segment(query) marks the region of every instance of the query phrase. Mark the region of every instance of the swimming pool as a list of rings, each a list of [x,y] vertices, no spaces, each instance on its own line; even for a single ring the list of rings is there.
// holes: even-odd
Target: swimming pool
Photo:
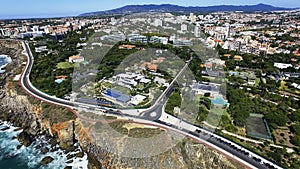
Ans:
[[[59,84],[61,84],[62,83],[64,79],[56,79],[55,82]]]
[[[212,104],[219,105],[224,105],[224,106],[228,104],[229,103],[220,96],[218,96],[212,99],[211,100]]]

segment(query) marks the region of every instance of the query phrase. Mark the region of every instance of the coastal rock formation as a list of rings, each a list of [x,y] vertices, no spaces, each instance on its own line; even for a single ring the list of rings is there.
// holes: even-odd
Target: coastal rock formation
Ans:
[[[23,132],[20,133],[17,138],[18,138],[19,142],[23,145],[27,147],[30,146],[34,139],[33,136],[23,131]]]
[[[41,164],[44,165],[46,165],[50,163],[55,159],[51,158],[53,157],[48,156],[44,157],[41,161]]]
[[[67,121],[65,122],[52,124],[50,128],[51,134],[56,137],[58,138],[60,147],[63,149],[71,150],[70,149],[75,143],[76,142],[74,134],[74,121]]]

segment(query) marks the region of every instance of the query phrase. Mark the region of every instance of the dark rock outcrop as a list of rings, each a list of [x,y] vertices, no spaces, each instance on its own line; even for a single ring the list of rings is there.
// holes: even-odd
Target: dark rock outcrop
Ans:
[[[18,138],[18,141],[23,145],[27,147],[30,146],[34,139],[32,136],[33,135],[28,134],[28,133],[23,131],[23,132],[20,133],[17,138]]]
[[[49,149],[48,148],[44,148],[41,150],[41,154],[45,154],[49,152]]]
[[[5,127],[1,129],[1,131],[5,131],[11,128],[9,127]]]
[[[55,159],[49,156],[47,156],[43,158],[40,163],[43,165],[46,165],[50,163]]]

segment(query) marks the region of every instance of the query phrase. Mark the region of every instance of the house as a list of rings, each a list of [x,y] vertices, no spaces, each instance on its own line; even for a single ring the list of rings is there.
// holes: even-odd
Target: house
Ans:
[[[237,61],[242,61],[243,59],[243,57],[239,55],[235,55],[233,59]]]
[[[156,72],[158,68],[158,65],[154,64],[148,64],[147,66],[150,71],[152,71]]]
[[[152,63],[158,64],[163,62],[165,59],[164,57],[161,57],[157,58],[157,59],[152,61]]]
[[[120,44],[119,49],[132,49],[136,47],[135,45],[121,45]]]
[[[113,100],[117,102],[122,104],[126,104],[127,102],[131,100],[131,97],[120,92],[116,90],[110,89],[106,90],[103,93],[104,96],[108,97],[108,98]]]
[[[289,67],[293,67],[292,64],[278,63],[275,62],[274,65],[274,67],[281,69],[285,69]]]
[[[219,95],[220,89],[220,84],[214,83],[204,83],[196,82],[198,83],[194,83],[191,87],[192,87],[192,91],[196,94],[204,95],[206,93],[210,93],[211,96],[215,96]]]
[[[300,53],[298,51],[294,51],[293,54],[298,57],[300,57]]]
[[[128,41],[131,42],[135,42],[148,43],[148,38],[145,36],[138,34],[131,34],[129,35],[128,36]]]
[[[72,63],[79,63],[84,61],[84,57],[83,57],[79,55],[74,55],[69,57],[69,62]]]
[[[168,38],[164,37],[152,36],[150,39],[150,43],[158,43],[167,44],[168,42]]]
[[[118,84],[124,87],[132,88],[129,86],[136,86],[138,83],[134,80],[138,75],[139,74],[129,73],[122,73],[117,75],[116,75],[112,77],[113,80],[117,82],[118,82]]]
[[[295,88],[300,90],[300,85],[296,83],[292,83],[291,86],[293,86]]]
[[[56,79],[65,79],[69,76],[63,75],[59,75],[61,76],[56,76]]]
[[[229,58],[231,57],[231,54],[225,54],[222,56]]]
[[[152,71],[156,72],[158,68],[158,65],[150,63],[151,62],[143,62],[140,67],[143,69],[144,69],[148,68],[151,72]]]
[[[137,96],[133,96],[130,101],[130,105],[131,104],[135,106],[141,103],[141,101],[142,103],[145,98],[146,100],[146,97],[142,95],[135,95]]]
[[[48,51],[47,46],[40,46],[35,48],[35,52],[38,53],[46,51]]]
[[[160,85],[167,86],[165,87],[169,86],[169,82],[168,84],[165,79],[159,77],[155,77],[154,82],[159,84]]]
[[[146,69],[148,64],[151,64],[148,62],[143,62],[140,67],[143,69]]]
[[[148,83],[152,81],[150,79],[142,78],[141,80],[140,78],[140,83],[148,84]]]

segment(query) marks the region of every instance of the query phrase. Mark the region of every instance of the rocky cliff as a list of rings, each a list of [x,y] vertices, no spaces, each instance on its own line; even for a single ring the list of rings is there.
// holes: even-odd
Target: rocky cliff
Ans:
[[[27,59],[21,53],[22,49],[20,44],[17,42],[0,40],[0,50],[2,54],[7,54],[12,57],[12,62],[6,68],[6,73],[0,75],[0,98],[1,102],[0,107],[0,119],[2,120],[11,122],[14,126],[23,128],[22,132],[18,135],[18,139],[23,145],[28,146],[34,141],[36,137],[43,135],[52,140],[51,142],[54,146],[57,142],[62,149],[69,151],[74,150],[74,144],[78,141],[75,139],[86,140],[83,138],[88,138],[86,133],[81,131],[82,126],[75,116],[70,110],[45,103],[30,96],[25,93],[20,86],[18,81],[14,81],[13,79],[16,75],[21,73],[24,64],[20,64]],[[75,130],[78,131],[75,136]]]

